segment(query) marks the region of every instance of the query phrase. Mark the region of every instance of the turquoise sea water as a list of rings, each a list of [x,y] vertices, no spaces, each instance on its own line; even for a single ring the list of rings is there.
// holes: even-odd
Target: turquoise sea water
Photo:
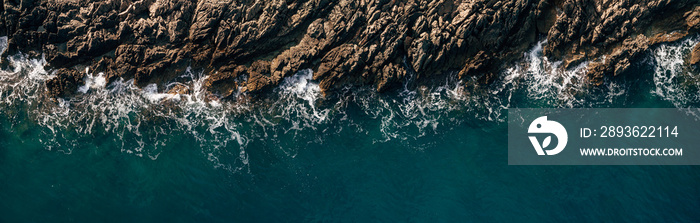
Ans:
[[[335,96],[323,97],[306,69],[285,80],[269,100],[248,98],[244,95],[227,102],[208,101],[200,87],[206,77],[196,70],[189,70],[176,80],[190,87],[192,94],[175,96],[159,93],[155,85],[137,89],[126,79],[106,86],[100,76],[88,70],[87,83],[73,99],[53,102],[41,95],[44,80],[51,77],[51,71],[42,69],[43,60],[11,56],[0,75],[0,222],[252,222],[364,222],[368,221],[457,222],[471,221],[510,222],[599,221],[663,221],[692,222],[700,220],[700,169],[694,166],[507,166],[507,107],[697,107],[700,102],[697,77],[700,73],[684,66],[685,55],[699,38],[691,39],[655,48],[626,75],[609,79],[603,86],[588,86],[584,79],[585,64],[566,72],[542,56],[540,44],[524,55],[521,62],[504,71],[493,85],[478,88],[462,87],[465,83],[447,79],[434,86],[408,86],[380,96],[369,89],[353,89]]]

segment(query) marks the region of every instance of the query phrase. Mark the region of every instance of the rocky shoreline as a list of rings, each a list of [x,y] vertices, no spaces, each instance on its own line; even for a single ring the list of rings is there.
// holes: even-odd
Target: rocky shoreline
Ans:
[[[314,71],[313,77],[325,93],[353,85],[372,86],[380,93],[400,84],[410,75],[418,81],[427,81],[447,71],[457,71],[460,78],[476,77],[478,84],[487,84],[494,80],[502,66],[515,60],[539,40],[547,39],[543,52],[550,58],[563,61],[564,69],[588,60],[588,78],[594,84],[602,83],[603,77],[623,74],[631,66],[631,62],[653,45],[676,41],[700,31],[700,0],[659,0],[603,1],[581,0],[552,1],[540,0],[471,1],[379,0],[350,1],[346,0],[200,1],[149,0],[131,1],[105,0],[100,1],[39,0],[3,1],[1,7],[0,36],[8,36],[8,54],[23,52],[34,58],[44,55],[50,68],[55,70],[56,77],[46,82],[50,97],[67,97],[74,93],[83,80],[84,73],[73,67],[82,64],[97,72],[103,72],[109,83],[119,78],[134,79],[139,86],[170,81],[189,66],[204,69],[209,76],[205,87],[220,98],[226,98],[238,90],[255,94],[268,91],[299,70],[310,68]],[[688,64],[700,63],[700,44],[688,58]]]

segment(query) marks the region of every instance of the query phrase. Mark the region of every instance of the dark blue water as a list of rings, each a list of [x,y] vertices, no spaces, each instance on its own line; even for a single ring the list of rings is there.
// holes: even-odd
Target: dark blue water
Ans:
[[[243,94],[231,102],[208,101],[200,85],[206,77],[196,70],[189,70],[179,79],[191,88],[192,94],[175,96],[156,92],[156,85],[137,89],[127,79],[105,86],[99,75],[89,71],[88,85],[73,98],[54,102],[42,95],[43,81],[52,74],[41,67],[43,61],[14,56],[8,69],[0,74],[0,222],[232,222],[251,221],[274,222],[364,222],[368,221],[457,222],[471,221],[508,222],[601,221],[662,221],[695,222],[700,220],[700,168],[693,166],[507,166],[507,107],[695,107],[699,104],[696,76],[700,73],[683,65],[684,56],[697,39],[688,40],[655,48],[626,75],[609,79],[602,87],[585,85],[585,65],[566,71],[541,56],[541,46],[522,56],[524,61],[506,70],[494,85],[470,88],[467,83],[447,79],[443,85],[401,89],[380,96],[369,89],[356,89],[323,98],[307,69],[288,79],[273,93],[274,100],[252,99]]]

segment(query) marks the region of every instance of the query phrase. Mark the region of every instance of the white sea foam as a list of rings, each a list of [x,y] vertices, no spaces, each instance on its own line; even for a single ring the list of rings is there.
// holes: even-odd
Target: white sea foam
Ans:
[[[485,121],[504,122],[507,108],[532,106],[543,107],[590,107],[602,102],[612,103],[625,95],[629,84],[607,80],[602,87],[589,86],[586,80],[586,62],[568,70],[563,69],[560,62],[552,62],[541,53],[545,42],[539,42],[533,49],[524,54],[521,62],[504,71],[488,86],[474,85],[478,77],[459,81],[454,73],[440,85],[412,87],[408,84],[391,96],[382,95],[370,88],[348,88],[332,98],[326,98],[313,78],[313,70],[305,69],[285,78],[268,99],[253,99],[240,92],[235,93],[233,100],[220,101],[204,88],[207,77],[203,72],[189,68],[173,82],[162,85],[150,84],[142,88],[135,85],[133,80],[118,79],[107,85],[104,74],[86,71],[85,85],[79,87],[77,94],[69,99],[59,99],[55,102],[45,96],[45,81],[55,76],[43,69],[46,62],[42,59],[28,59],[20,54],[9,58],[9,70],[0,71],[0,104],[9,114],[9,107],[21,104],[46,135],[42,142],[50,149],[65,149],[69,154],[81,137],[104,137],[121,146],[121,152],[156,159],[163,151],[176,146],[170,136],[174,132],[183,133],[200,143],[201,153],[217,167],[233,171],[246,171],[249,164],[246,149],[252,140],[267,139],[266,147],[277,149],[290,157],[294,157],[307,141],[325,141],[322,135],[338,133],[342,131],[382,132],[376,142],[394,140],[398,143],[408,143],[412,140],[464,123],[479,125]],[[187,93],[166,93],[176,86],[187,88]],[[674,79],[661,75],[660,80]],[[664,89],[663,95],[674,93]]]
[[[106,80],[104,76],[104,73],[101,72],[96,76],[89,72],[89,68],[85,68],[85,72],[86,74],[84,79],[85,83],[85,85],[81,86],[78,87],[78,92],[85,94],[88,90],[93,89],[100,89],[105,87],[106,85]]]
[[[306,102],[305,104],[295,103],[292,101],[284,101],[289,104],[285,106],[290,106],[295,109],[284,110],[283,115],[287,116],[292,115],[300,115],[305,116],[314,122],[320,122],[326,120],[329,110],[327,109],[318,109],[315,104],[323,96],[318,84],[311,81],[313,76],[313,71],[310,69],[305,69],[296,73],[294,76],[285,78],[279,87],[279,93],[283,95],[289,95],[294,98],[298,98]],[[312,127],[314,123],[305,123]],[[281,107],[286,105],[280,104]]]
[[[2,93],[7,95],[5,104],[32,103],[41,108],[32,113],[32,117],[47,130],[46,148],[71,148],[76,146],[77,138],[61,136],[71,131],[83,135],[116,135],[124,153],[156,158],[170,142],[167,136],[173,131],[186,131],[201,143],[202,153],[218,167],[236,171],[244,170],[248,163],[245,148],[251,139],[263,137],[284,137],[288,140],[303,140],[304,131],[315,130],[321,126],[325,128],[337,121],[351,122],[360,131],[366,131],[364,124],[347,118],[345,112],[350,104],[356,104],[369,118],[381,121],[380,130],[384,137],[378,141],[415,138],[438,130],[439,126],[458,122],[472,118],[491,120],[502,120],[504,110],[510,100],[500,97],[505,93],[512,94],[507,85],[514,85],[517,78],[525,74],[513,71],[497,84],[495,89],[488,92],[468,92],[461,81],[454,79],[447,80],[444,85],[414,89],[404,88],[397,98],[381,96],[369,88],[349,90],[334,103],[324,104],[324,98],[318,85],[312,80],[313,74],[310,69],[302,70],[290,77],[285,78],[274,92],[276,100],[259,104],[249,104],[246,100],[227,102],[212,100],[203,86],[207,76],[188,68],[177,83],[165,85],[165,91],[159,91],[158,85],[150,84],[143,88],[136,87],[133,80],[118,79],[107,86],[103,73],[95,75],[86,69],[85,85],[78,88],[79,94],[68,100],[59,99],[57,104],[44,97],[45,88],[44,81],[54,76],[43,70],[45,60],[28,60],[22,56],[10,58],[12,71],[3,71]],[[279,141],[279,149],[293,157],[300,148],[289,145],[286,141]],[[190,91],[186,94],[173,94],[163,93],[176,85],[185,85]],[[540,63],[536,53],[530,53],[532,63]],[[408,129],[415,129],[418,134],[406,133]],[[222,156],[236,162],[222,162]],[[528,67],[532,74],[540,74]],[[154,125],[154,120],[163,120]],[[541,86],[547,81],[539,81]]]
[[[99,73],[95,75],[86,69],[85,85],[79,87],[77,93],[68,100],[60,99],[53,101],[45,95],[45,81],[56,76],[43,69],[47,62],[41,59],[29,59],[20,54],[8,58],[8,69],[0,71],[0,104],[4,113],[13,117],[22,112],[26,113],[28,118],[43,128],[41,142],[50,150],[58,150],[69,154],[73,148],[77,147],[81,137],[93,137],[97,135],[109,136],[116,143],[121,145],[123,153],[156,159],[165,147],[170,146],[170,138],[166,137],[174,131],[185,130],[201,142],[203,154],[228,154],[227,149],[231,149],[231,143],[240,145],[237,149],[238,163],[217,164],[217,166],[237,171],[244,167],[247,159],[244,149],[246,141],[242,135],[237,133],[237,125],[228,119],[233,112],[245,109],[245,105],[232,105],[224,106],[215,100],[210,99],[201,87],[205,79],[202,75],[195,75],[190,68],[185,74],[190,78],[185,78],[192,94],[176,95],[158,92],[158,85],[149,85],[143,88],[136,87],[133,80],[118,79],[107,86],[104,74]],[[154,124],[158,119],[163,122]],[[181,96],[181,100],[174,100]]]
[[[563,69],[560,61],[552,62],[542,54],[543,46],[547,41],[541,41],[530,51],[524,54],[525,59],[525,63],[506,69],[500,88],[496,88],[493,93],[500,93],[507,90],[508,98],[512,98],[512,93],[520,89],[525,89],[528,97],[533,100],[541,100],[545,102],[544,106],[561,107],[570,107],[581,106],[583,103],[581,95],[586,93],[590,87],[586,80],[586,70],[588,63],[584,62],[569,70]]]
[[[653,61],[655,68],[653,79],[656,88],[651,92],[672,103],[677,107],[683,107],[696,106],[700,99],[697,92],[700,87],[700,77],[697,71],[694,71],[685,65],[685,58],[696,44],[700,41],[700,37],[696,36],[692,38],[688,38],[677,43],[660,45],[653,49]]]

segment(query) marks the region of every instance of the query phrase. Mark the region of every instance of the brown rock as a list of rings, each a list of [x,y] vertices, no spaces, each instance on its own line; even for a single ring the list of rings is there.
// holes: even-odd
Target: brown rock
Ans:
[[[223,98],[228,97],[237,91],[238,85],[237,79],[246,73],[246,67],[241,65],[242,66],[225,67],[220,70],[209,75],[205,82],[205,87],[214,93],[219,95]]]
[[[700,42],[693,47],[693,48],[690,59],[689,64],[692,65],[698,65],[696,64],[700,63]]]
[[[112,68],[116,67],[112,58],[106,57],[102,57],[97,63],[93,64],[94,65],[90,67],[90,70],[94,71],[98,71],[103,73],[105,78],[108,83],[114,81],[120,75]]]
[[[602,83],[602,79],[607,73],[616,76],[622,74],[631,66],[631,61],[639,56],[648,49],[649,43],[649,39],[643,35],[639,35],[635,38],[630,38],[625,40],[621,46],[615,48],[612,53],[605,58],[602,62],[591,63],[588,68],[588,73],[589,78],[594,84],[598,84]]]
[[[570,69],[579,64],[585,61],[586,58],[584,54],[575,54],[577,55],[572,55],[571,58],[566,59],[563,61],[563,65],[566,70]]]
[[[270,89],[272,81],[270,77],[270,63],[265,61],[255,61],[247,70],[249,77],[247,85],[247,92],[261,92]]]
[[[468,60],[467,60],[466,64],[462,70],[458,74],[460,79],[470,76],[477,75],[486,70],[488,70],[491,60],[490,56],[486,55],[485,51],[480,51],[473,57]]]
[[[56,76],[53,78],[46,81],[47,93],[49,97],[55,97],[53,98],[61,97],[65,97],[73,95],[77,90],[78,86],[84,85],[84,73],[73,69],[62,68],[55,72]]]
[[[377,85],[376,89],[378,92],[382,92],[386,91],[399,82],[406,74],[406,70],[401,67],[400,65],[396,64],[388,64],[381,70],[381,78],[376,81]]]
[[[258,73],[254,73],[249,76],[246,86],[246,91],[249,92],[261,92],[265,90],[270,88],[272,80],[271,81],[270,77],[264,74]]]
[[[166,92],[169,94],[175,95],[180,94],[189,94],[190,92],[190,88],[187,86],[183,84],[177,83],[171,88]]]
[[[683,15],[686,19],[686,25],[688,30],[692,30],[696,31],[700,29],[700,6],[696,6],[692,11],[689,11]]]
[[[652,45],[672,41],[699,32],[700,6],[693,0],[658,1],[654,0],[607,1],[573,0],[558,1],[530,0],[419,1],[286,0],[214,1],[210,0],[70,1],[35,0],[31,1],[5,1],[2,5],[4,19],[0,23],[0,33],[8,34],[8,53],[22,51],[34,56],[44,52],[51,67],[64,68],[79,64],[88,65],[108,75],[110,81],[118,77],[135,80],[139,84],[170,81],[188,66],[205,69],[211,75],[207,81],[209,90],[225,97],[236,91],[263,92],[276,86],[285,78],[302,69],[312,68],[324,92],[350,85],[374,85],[378,91],[385,91],[405,80],[405,73],[414,72],[418,82],[431,80],[437,74],[458,70],[460,77],[484,77],[483,84],[495,79],[503,65],[516,58],[535,43],[539,34],[547,34],[547,43],[543,52],[552,60],[564,60],[566,67],[605,56],[606,60],[591,64],[591,78],[595,79],[607,74],[618,75],[628,69],[631,60]],[[55,80],[51,83],[56,95],[72,82]]]
[[[592,63],[588,70],[594,72],[590,76],[599,76],[603,73],[618,74],[624,71],[629,65],[630,60],[638,55],[638,49],[643,51],[650,46],[657,44],[676,41],[686,36],[697,32],[697,24],[700,20],[700,7],[693,1],[675,1],[671,2],[657,1],[615,1],[606,3],[590,2],[583,0],[568,0],[561,5],[563,11],[557,19],[554,26],[549,30],[547,38],[548,42],[544,50],[545,55],[556,58],[563,58],[567,67],[573,64],[566,61],[575,62],[585,60],[592,60],[603,57],[614,59],[597,63]],[[645,35],[652,36],[645,43],[637,42],[637,46],[631,46],[627,43],[639,35]]]
[[[649,45],[654,45],[663,43],[667,43],[677,41],[687,36],[689,32],[683,31],[675,31],[671,33],[660,33],[653,37],[649,39]]]
[[[356,45],[346,44],[333,49],[321,60],[316,72],[314,73],[313,78],[315,80],[320,80],[319,86],[324,90],[336,89],[350,81],[354,78],[358,78],[355,73],[359,72],[360,70],[364,68],[364,64],[366,52],[358,51],[359,47]],[[359,80],[354,80],[355,83],[360,82]]]

